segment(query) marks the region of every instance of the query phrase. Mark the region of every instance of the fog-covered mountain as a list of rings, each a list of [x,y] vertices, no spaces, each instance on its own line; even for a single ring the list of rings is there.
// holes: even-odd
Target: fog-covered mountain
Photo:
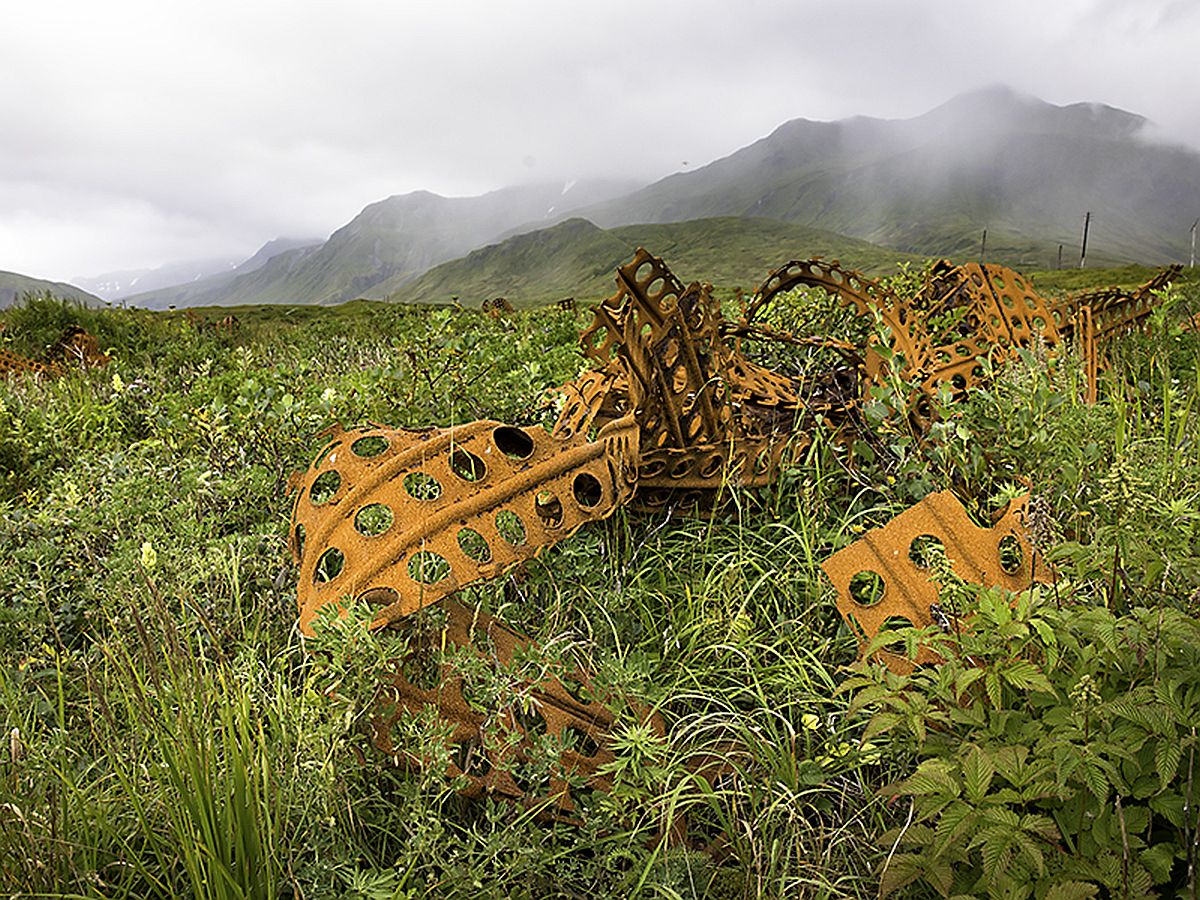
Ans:
[[[169,305],[232,305],[266,303],[334,303],[357,298],[383,298],[439,263],[455,258],[517,229],[535,229],[556,220],[561,211],[626,193],[636,185],[630,182],[595,181],[517,186],[474,197],[448,198],[424,191],[394,196],[370,205],[320,246],[297,248],[274,256],[254,272],[236,272],[232,279],[200,285],[201,290],[167,289],[129,297],[130,304],[163,308]]]
[[[695,171],[671,176],[630,195],[576,212],[603,226],[643,222],[666,222],[716,216],[761,216],[813,226],[927,256],[977,254],[983,229],[988,229],[989,257],[1042,269],[1052,264],[1059,243],[1066,245],[1066,260],[1077,259],[1084,213],[1092,211],[1089,256],[1097,260],[1160,263],[1184,258],[1189,227],[1200,212],[1200,154],[1185,148],[1157,144],[1145,137],[1146,121],[1140,116],[1094,103],[1059,107],[998,87],[959,96],[925,115],[903,121],[859,117],[833,122],[793,119],[751,145]]]
[[[577,216],[602,228],[724,218],[766,219],[810,227],[923,256],[976,257],[986,228],[988,259],[1024,268],[1052,268],[1061,243],[1065,265],[1077,261],[1084,213],[1092,212],[1088,259],[1098,264],[1137,262],[1156,264],[1187,258],[1188,228],[1200,212],[1200,152],[1150,141],[1143,117],[1099,104],[1054,105],[999,87],[962,95],[921,116],[900,121],[860,117],[831,122],[793,119],[754,143],[695,171],[676,174],[644,187],[618,182],[524,185],[466,198],[446,198],[421,190],[371,204],[321,245],[266,246],[248,263],[224,267],[216,277],[190,276],[169,289],[120,294],[139,306],[222,305],[268,303],[335,303],[350,299],[408,296],[403,289],[434,267],[514,236],[539,230]]]
[[[238,301],[226,299],[236,294],[235,281],[270,266],[273,273],[283,259],[297,257],[320,246],[322,241],[315,239],[298,239],[280,238],[268,242],[247,260],[213,274],[154,290],[130,294],[125,298],[130,305],[161,309],[179,306],[219,305]]]

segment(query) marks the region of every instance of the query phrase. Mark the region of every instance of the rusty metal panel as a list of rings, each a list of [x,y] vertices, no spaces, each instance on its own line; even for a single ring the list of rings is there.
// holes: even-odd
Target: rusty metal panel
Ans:
[[[85,368],[102,367],[110,362],[111,358],[100,351],[96,338],[80,326],[69,326],[46,355],[46,362],[25,357],[7,350],[0,349],[0,376],[10,373],[23,374],[32,374],[50,377],[63,375],[66,367],[81,367]]]
[[[939,605],[939,590],[932,577],[931,548],[940,544],[954,574],[966,582],[1018,592],[1051,577],[1042,556],[1035,553],[1025,530],[1029,496],[1014,499],[990,529],[975,525],[958,499],[949,490],[932,494],[829,558],[821,565],[838,595],[837,603],[840,614],[865,647],[887,623],[923,628],[936,623],[948,628],[959,617],[956,611]],[[878,655],[892,670],[902,673],[912,670],[913,662],[903,655],[884,650]],[[938,658],[924,646],[914,661],[918,664],[936,662]]]
[[[0,375],[12,374],[33,374],[51,376],[58,374],[56,367],[20,355],[0,348]]]
[[[1117,288],[1107,288],[1075,295],[1059,303],[1063,315],[1069,319],[1085,308],[1090,308],[1093,328],[1097,339],[1103,341],[1118,335],[1141,327],[1160,302],[1155,293],[1166,287],[1182,273],[1182,267],[1176,264],[1159,271],[1153,278],[1131,291],[1127,291]]]
[[[551,815],[568,817],[575,808],[570,781],[583,782],[584,789],[609,790],[612,782],[598,770],[614,758],[608,746],[614,716],[605,705],[588,698],[593,690],[585,673],[574,671],[568,684],[549,674],[536,684],[514,683],[511,702],[491,703],[473,693],[470,681],[450,664],[444,664],[421,686],[412,682],[400,663],[381,689],[372,726],[374,744],[390,755],[398,754],[392,736],[394,725],[404,710],[415,712],[429,705],[437,709],[439,717],[450,726],[453,761],[446,775],[466,779],[465,795],[475,797],[488,794],[531,805],[552,804]],[[442,604],[447,616],[442,630],[426,636],[424,643],[411,647],[409,673],[420,669],[410,664],[444,646],[458,647],[488,660],[491,667],[508,667],[520,653],[536,645],[485,613],[446,599]],[[520,778],[519,770],[528,757],[531,739],[544,734],[564,743],[557,773],[552,771],[548,787],[536,792]],[[661,734],[663,730],[661,719],[644,711],[637,713]],[[418,760],[402,760],[409,765],[420,765]]]
[[[492,578],[568,536],[586,522],[602,519],[630,498],[636,476],[638,430],[631,416],[602,427],[595,442],[582,435],[557,439],[539,427],[517,428],[494,420],[426,430],[360,429],[335,434],[313,467],[297,478],[291,544],[299,570],[298,598],[301,629],[307,634],[317,610],[346,596],[379,604],[378,626],[393,622],[474,582]]]

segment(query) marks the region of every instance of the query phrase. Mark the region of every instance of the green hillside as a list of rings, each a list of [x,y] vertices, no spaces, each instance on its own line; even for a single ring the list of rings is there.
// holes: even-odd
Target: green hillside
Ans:
[[[439,266],[387,297],[388,301],[408,303],[459,303],[473,307],[493,297],[504,297],[515,305],[530,306],[572,296],[582,300],[602,297],[612,293],[614,269],[629,260],[640,245],[663,258],[684,284],[696,280],[711,281],[719,290],[753,290],[773,268],[793,259],[817,256],[842,259],[848,266],[872,274],[886,274],[903,261],[920,261],[917,257],[817,229],[768,219],[725,217],[676,223],[633,225],[604,230],[583,219],[571,219],[554,227],[515,237]]]
[[[50,281],[5,271],[0,271],[0,310],[12,305],[26,294],[39,295],[48,292],[57,297],[71,299],[88,305],[103,306],[104,302],[99,298],[70,284]]]

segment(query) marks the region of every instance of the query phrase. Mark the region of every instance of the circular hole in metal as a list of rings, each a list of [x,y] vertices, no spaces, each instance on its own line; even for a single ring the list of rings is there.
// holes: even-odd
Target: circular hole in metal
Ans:
[[[573,494],[580,506],[590,509],[599,505],[603,497],[603,488],[600,481],[588,472],[578,473],[573,482]]]
[[[295,534],[295,542],[297,559],[302,558],[304,550],[306,537],[306,530],[302,523],[296,525]]]
[[[314,582],[319,584],[331,581],[343,571],[345,563],[344,554],[338,548],[330,547],[320,556],[314,570]]]
[[[494,429],[492,437],[495,445],[504,455],[517,460],[526,460],[534,453],[534,442],[531,436],[521,429],[510,426],[501,426]],[[573,418],[577,411],[577,405],[575,410],[565,418]]]
[[[957,389],[961,391],[966,389],[967,385],[965,377],[961,374],[956,374],[952,376],[951,381],[952,385]]]
[[[524,703],[518,702],[513,709],[514,718],[527,736],[537,736],[544,735],[547,730],[547,722],[543,714],[536,708],[531,706],[526,710]]]
[[[481,779],[490,773],[492,766],[486,755],[478,738],[470,738],[454,745],[452,760],[463,774]]]
[[[442,489],[440,483],[433,477],[423,472],[411,472],[403,478],[403,485],[406,492],[415,499],[423,501],[430,501],[436,499],[440,494]]]
[[[479,563],[486,563],[491,561],[492,557],[491,551],[486,539],[476,530],[469,528],[461,528],[457,534],[457,541],[462,552],[470,559]]]
[[[929,534],[920,534],[911,541],[908,553],[909,558],[918,568],[929,569],[938,559],[946,557],[944,543],[938,538]]]
[[[874,606],[881,601],[884,595],[884,583],[882,577],[877,573],[870,570],[862,570],[852,577],[849,584],[849,590],[851,598],[860,605],[866,607]]]
[[[672,479],[681,479],[689,475],[692,470],[692,461],[687,457],[676,462],[672,467],[669,474]]]
[[[678,365],[672,372],[672,389],[675,394],[680,394],[685,390],[688,384],[688,373],[686,367],[682,365]]]
[[[432,551],[423,550],[416,553],[409,559],[407,567],[408,574],[413,580],[426,585],[434,585],[448,577],[451,570],[449,562],[439,554]]]
[[[709,458],[704,464],[699,472],[700,478],[709,479],[714,477],[721,472],[723,465],[723,459],[721,455],[717,454]]]
[[[599,744],[581,728],[575,725],[568,725],[563,730],[563,735],[570,749],[580,756],[590,758],[595,756],[599,751]]]
[[[441,671],[437,652],[429,648],[419,648],[407,655],[401,663],[401,675],[414,686],[422,690],[429,691],[435,689],[441,682]]]
[[[371,537],[380,535],[390,529],[394,520],[394,514],[390,507],[382,503],[373,503],[361,508],[355,516],[354,525],[356,531],[365,536]]]
[[[563,518],[563,509],[561,501],[555,494],[546,490],[538,492],[535,498],[535,511],[541,520],[543,527],[548,528],[555,528],[561,525]]]
[[[352,443],[351,450],[355,455],[364,458],[372,458],[380,455],[388,449],[388,440],[381,435],[368,435],[360,438]]]
[[[518,546],[525,544],[526,540],[526,532],[523,522],[517,514],[510,510],[499,510],[495,517],[496,528],[502,539],[511,545]]]
[[[1020,542],[1014,534],[1008,534],[1000,540],[998,548],[1001,570],[1010,575],[1016,575],[1021,571],[1024,560],[1024,553]]]
[[[896,633],[893,638],[883,645],[883,649],[899,654],[906,654],[906,641],[904,632],[915,627],[912,621],[906,617],[900,616],[889,616],[881,625],[877,635],[882,632]]]
[[[658,477],[665,469],[665,462],[659,458],[648,462],[640,467],[640,477],[648,479]]]
[[[341,439],[336,439],[325,444],[319,451],[317,455],[312,462],[313,467],[321,465],[334,448],[339,445]]]
[[[486,467],[482,459],[462,447],[456,447],[451,452],[449,462],[450,469],[458,477],[469,482],[475,482],[481,480],[486,473]]]
[[[395,589],[388,587],[376,587],[363,592],[358,596],[358,600],[369,605],[382,608],[389,606],[399,601],[399,594]]]
[[[335,496],[341,485],[341,476],[336,470],[328,470],[318,475],[313,482],[309,491],[310,501],[315,505],[321,505],[328,502]]]
[[[461,689],[462,695],[468,706],[477,712],[489,716],[493,715],[499,710],[499,703],[495,695],[494,689],[489,690],[488,681],[485,676],[470,674],[463,676]]]

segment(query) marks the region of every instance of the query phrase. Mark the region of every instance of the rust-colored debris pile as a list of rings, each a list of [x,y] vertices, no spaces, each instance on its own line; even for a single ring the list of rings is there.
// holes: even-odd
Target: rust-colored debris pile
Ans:
[[[47,377],[58,377],[71,368],[85,368],[102,367],[112,360],[109,356],[101,352],[96,338],[80,326],[70,326],[64,332],[61,338],[51,347],[44,360],[32,359],[0,348],[0,377],[9,374],[30,374]]]
[[[1171,268],[1135,292],[1102,292],[1055,303],[1042,297],[1016,272],[996,265],[939,263],[914,296],[900,296],[881,283],[821,259],[790,262],[771,273],[735,321],[725,318],[709,284],[682,285],[660,259],[642,250],[617,270],[617,292],[597,306],[580,342],[594,368],[559,389],[563,408],[552,430],[487,421],[430,429],[362,428],[335,433],[310,469],[295,478],[292,549],[299,571],[300,627],[308,634],[320,609],[354,600],[376,605],[375,627],[395,626],[429,604],[445,603],[449,618],[443,641],[469,647],[471,614],[448,598],[462,587],[498,576],[629,503],[652,509],[671,504],[712,506],[727,485],[769,485],[823,427],[836,433],[859,428],[858,408],[872,387],[893,376],[918,387],[909,401],[918,422],[928,417],[928,398],[944,389],[964,394],[1016,351],[1040,343],[1051,353],[1069,339],[1083,351],[1093,400],[1103,340],[1144,320],[1156,302],[1154,292],[1179,272]],[[918,625],[950,622],[955,613],[938,608],[936,590],[912,548],[927,540],[939,542],[964,578],[1016,588],[1045,575],[1024,534],[1019,504],[990,530],[975,527],[953,497],[939,493],[830,559],[825,569],[839,591],[839,607],[865,643],[890,619]],[[480,723],[456,683],[420,688],[397,670],[389,690],[396,711],[434,704],[452,728],[461,754],[452,774],[466,774],[473,788],[533,801],[505,772],[505,761],[478,741]],[[821,290],[877,324],[865,344],[779,331],[763,323],[763,313],[777,297],[799,287]],[[543,729],[582,736],[569,761],[582,778],[596,780],[611,720],[601,705],[581,702],[552,679],[534,690]],[[742,349],[753,341],[827,350],[840,364],[786,375],[752,361]],[[482,616],[509,650],[525,640]],[[862,572],[879,579],[877,596],[864,597],[857,586]],[[508,726],[522,740],[532,735],[530,723],[513,720]],[[390,750],[384,727],[376,742]],[[912,665],[893,654],[888,664]],[[492,300],[489,314],[508,306]]]

